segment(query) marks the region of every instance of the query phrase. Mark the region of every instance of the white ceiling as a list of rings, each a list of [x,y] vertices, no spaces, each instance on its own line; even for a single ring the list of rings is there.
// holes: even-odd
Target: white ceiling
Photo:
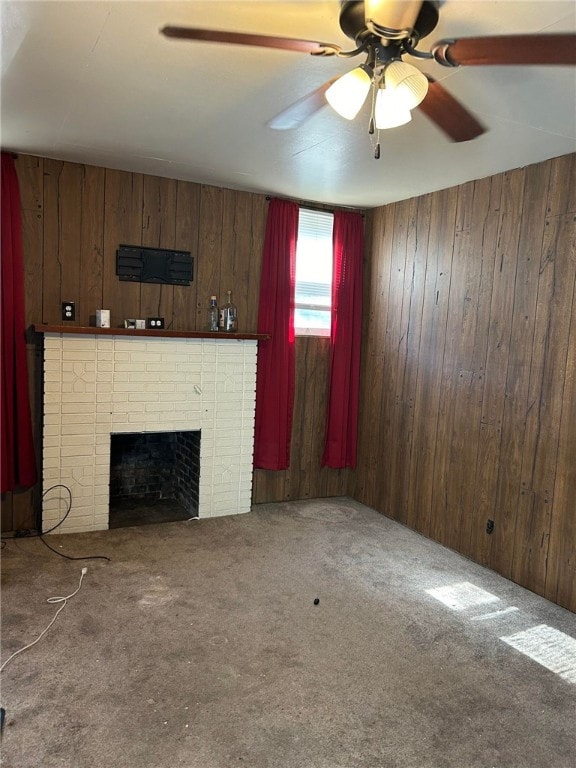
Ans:
[[[374,160],[364,111],[350,123],[326,107],[294,131],[274,131],[266,125],[271,118],[333,76],[350,70],[359,60],[320,58],[293,52],[166,39],[158,29],[167,24],[214,28],[334,42],[349,50],[355,45],[339,31],[339,0],[170,2],[78,1],[21,2],[2,0],[2,148],[43,156],[312,201],[365,208],[396,201],[576,151],[576,67],[477,67],[446,69],[435,63],[411,61],[443,83],[490,130],[475,141],[453,144],[417,109],[411,124],[383,132],[381,160]],[[576,31],[576,4],[571,0],[447,0],[441,5],[439,25],[420,47],[427,48],[438,39],[471,35]]]

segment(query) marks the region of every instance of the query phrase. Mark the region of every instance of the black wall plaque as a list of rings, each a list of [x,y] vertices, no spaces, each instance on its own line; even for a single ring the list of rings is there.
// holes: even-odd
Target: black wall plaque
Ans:
[[[120,245],[117,251],[116,266],[116,273],[120,280],[138,282],[183,285],[189,285],[193,279],[193,260],[190,252],[174,250],[151,248],[139,246]]]

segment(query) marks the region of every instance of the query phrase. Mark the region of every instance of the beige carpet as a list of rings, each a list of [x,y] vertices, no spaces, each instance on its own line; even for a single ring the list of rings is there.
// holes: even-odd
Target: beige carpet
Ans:
[[[9,541],[2,550],[2,661],[38,636],[59,609],[45,599],[71,594],[78,586],[82,566],[88,568],[81,587],[40,642],[8,663],[2,674],[2,705],[7,710],[1,752],[4,768],[361,768],[572,768],[576,758],[576,616],[346,498],[258,506],[245,516],[124,528],[97,533],[47,537],[51,545],[67,555],[107,555],[111,560],[68,561],[53,554],[37,539]]]

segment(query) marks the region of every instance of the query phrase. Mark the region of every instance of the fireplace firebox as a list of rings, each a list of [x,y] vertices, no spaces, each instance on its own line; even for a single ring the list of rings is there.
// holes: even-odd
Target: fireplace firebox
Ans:
[[[169,522],[197,517],[199,508],[200,448],[201,431],[188,431],[125,433],[111,434],[110,465],[110,510],[109,526],[114,528],[151,522]]]

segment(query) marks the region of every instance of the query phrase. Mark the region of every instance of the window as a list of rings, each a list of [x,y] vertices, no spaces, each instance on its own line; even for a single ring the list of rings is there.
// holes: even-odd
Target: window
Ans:
[[[329,336],[331,325],[331,302],[333,246],[332,241],[333,213],[300,208],[296,253],[295,324],[295,335]]]

